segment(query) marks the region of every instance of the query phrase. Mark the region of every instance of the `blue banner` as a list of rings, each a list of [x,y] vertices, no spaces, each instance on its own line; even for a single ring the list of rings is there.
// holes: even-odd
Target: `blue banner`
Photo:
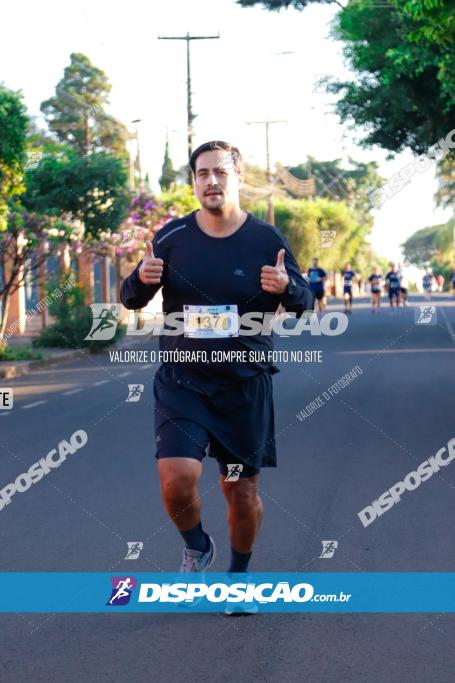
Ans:
[[[455,612],[455,573],[252,573],[246,574],[211,573],[205,576],[194,574],[132,572],[128,573],[1,573],[0,613],[118,613],[127,612],[178,613],[240,611],[287,613],[306,612],[349,613],[392,613]]]

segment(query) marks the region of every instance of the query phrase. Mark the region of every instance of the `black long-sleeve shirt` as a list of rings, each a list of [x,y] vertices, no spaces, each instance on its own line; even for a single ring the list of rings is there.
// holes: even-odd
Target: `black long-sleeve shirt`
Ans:
[[[157,233],[153,241],[154,256],[164,261],[161,285],[145,285],[140,281],[138,273],[141,262],[121,284],[121,301],[127,309],[143,308],[163,286],[163,312],[168,313],[182,313],[185,305],[207,306],[220,305],[237,305],[239,317],[248,312],[274,313],[279,303],[299,317],[304,311],[313,309],[314,295],[306,282],[286,240],[279,230],[248,213],[245,221],[236,232],[226,237],[212,237],[200,229],[193,212],[186,216],[170,222]],[[206,350],[209,358],[212,350],[235,351],[241,350],[266,351],[273,350],[273,336],[266,335],[208,338],[160,335],[160,350]],[[177,373],[189,374],[203,384],[234,383],[252,376],[260,371],[277,371],[269,362],[225,363],[209,363],[173,366]],[[275,295],[263,291],[261,287],[261,268],[265,265],[275,266],[280,248],[285,248],[285,268],[295,284],[295,293]]]

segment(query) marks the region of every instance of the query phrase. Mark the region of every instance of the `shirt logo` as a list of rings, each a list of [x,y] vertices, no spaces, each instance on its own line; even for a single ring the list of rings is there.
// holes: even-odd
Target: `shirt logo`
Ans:
[[[233,271],[233,274],[237,276],[244,276],[244,274],[243,270],[239,269],[237,269]]]

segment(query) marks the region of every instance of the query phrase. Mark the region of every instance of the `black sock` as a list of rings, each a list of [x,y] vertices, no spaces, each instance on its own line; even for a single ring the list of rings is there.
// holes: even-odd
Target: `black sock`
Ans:
[[[246,572],[252,553],[241,553],[237,551],[231,547],[231,560],[228,572]]]
[[[190,549],[199,551],[204,552],[208,549],[209,545],[209,540],[207,534],[203,531],[202,526],[200,521],[196,526],[191,529],[184,531],[179,530],[179,532],[186,544],[186,547]]]

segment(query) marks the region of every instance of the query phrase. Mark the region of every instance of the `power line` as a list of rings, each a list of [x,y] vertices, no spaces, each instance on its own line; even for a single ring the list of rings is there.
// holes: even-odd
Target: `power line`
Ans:
[[[216,35],[200,36],[191,36],[188,32],[185,36],[158,36],[158,40],[186,40],[187,76],[187,128],[188,160],[190,157],[192,152],[193,128],[193,121],[196,117],[192,110],[190,58],[190,40],[220,39],[220,34]],[[192,179],[191,168],[188,171],[188,184],[192,186]]]

